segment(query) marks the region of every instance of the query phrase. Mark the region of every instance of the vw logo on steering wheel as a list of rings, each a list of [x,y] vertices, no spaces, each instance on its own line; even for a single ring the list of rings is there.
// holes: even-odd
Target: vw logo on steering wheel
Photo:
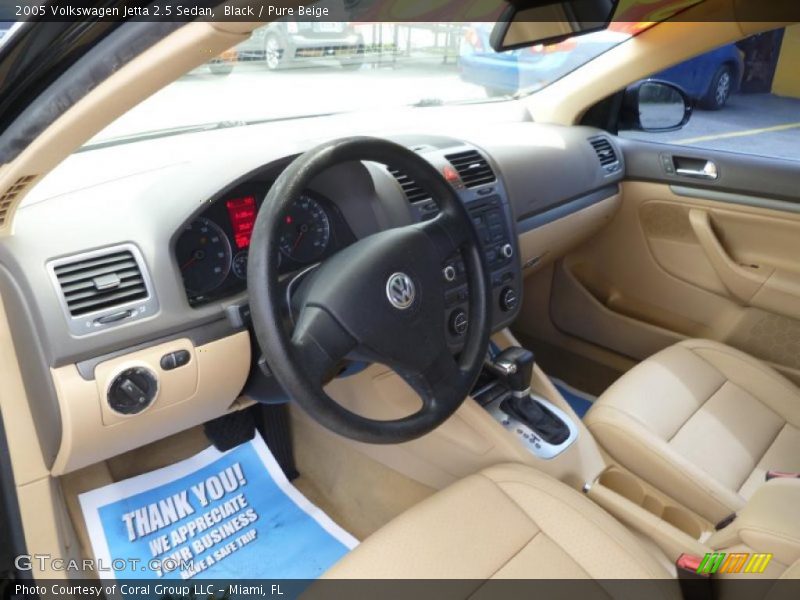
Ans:
[[[386,290],[387,296],[391,304],[397,309],[404,310],[410,307],[414,301],[416,293],[414,284],[409,276],[402,272],[398,272],[391,275],[388,280],[386,286]]]

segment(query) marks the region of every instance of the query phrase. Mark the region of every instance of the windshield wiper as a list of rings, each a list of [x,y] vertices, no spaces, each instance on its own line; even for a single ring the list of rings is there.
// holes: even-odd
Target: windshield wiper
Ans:
[[[423,98],[416,102],[408,105],[415,108],[438,107],[445,106],[468,105],[489,103],[506,101],[515,98],[516,94],[506,95],[482,98],[478,98],[455,100],[446,101],[440,98]]]
[[[330,116],[338,113],[319,113],[297,116],[291,116],[250,120],[229,120],[202,124],[182,126],[149,131],[117,137],[86,144],[79,148],[76,153],[120,145],[179,135],[212,131],[274,122]]]
[[[94,142],[87,143],[79,148],[76,153],[104,148],[119,145],[178,135],[216,130],[237,127],[247,124],[242,121],[219,121],[221,122],[183,126],[153,130],[111,138]]]

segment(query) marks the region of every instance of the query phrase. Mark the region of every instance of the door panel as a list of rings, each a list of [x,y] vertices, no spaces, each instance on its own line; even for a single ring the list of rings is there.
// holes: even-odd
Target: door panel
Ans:
[[[764,159],[627,141],[625,159],[641,166],[649,163],[646,181],[626,181],[622,187],[622,206],[611,224],[594,238],[562,259],[554,270],[550,301],[550,316],[554,325],[563,333],[639,361],[684,337],[705,337],[727,343],[771,363],[793,379],[800,382],[800,212],[788,195],[787,179],[800,180],[800,165],[780,161],[764,169]],[[664,153],[674,151],[713,161],[721,173],[717,181],[699,184],[662,171]],[[778,177],[765,178],[765,171]],[[764,193],[754,193],[760,186]],[[800,194],[795,182],[794,193]]]

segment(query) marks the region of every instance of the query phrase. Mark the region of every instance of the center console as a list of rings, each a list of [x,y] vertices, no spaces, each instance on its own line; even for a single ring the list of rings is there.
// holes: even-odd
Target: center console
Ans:
[[[577,425],[567,413],[544,398],[531,392],[531,381],[535,359],[533,353],[521,347],[511,346],[486,361],[483,375],[472,395],[481,406],[531,453],[540,459],[552,459],[567,449],[578,437]]]
[[[754,553],[769,554],[772,562],[777,563],[782,569],[800,561],[800,479],[793,477],[769,480],[755,491],[744,507],[737,514],[730,524],[714,533],[709,543],[716,548],[732,548],[747,549]]]
[[[518,259],[510,234],[506,214],[507,206],[498,195],[478,199],[467,204],[468,211],[478,234],[490,273],[490,278],[492,285],[492,329],[495,330],[504,326],[516,313],[520,298],[518,268]],[[443,267],[443,275],[447,283],[446,304],[448,312],[448,333],[454,343],[466,330],[466,307],[467,289],[463,262],[460,257],[453,256]]]
[[[516,231],[511,206],[502,181],[487,158],[476,149],[468,146],[450,146],[421,152],[443,175],[456,191],[467,209],[481,244],[488,268],[492,288],[491,315],[492,331],[498,331],[509,325],[516,317],[521,303],[521,269]],[[461,346],[468,326],[468,292],[463,261],[457,253],[442,264],[442,274],[446,287],[446,328],[449,346],[455,351]],[[438,214],[438,205],[400,171],[392,171],[410,201],[413,215],[417,221],[430,220]]]

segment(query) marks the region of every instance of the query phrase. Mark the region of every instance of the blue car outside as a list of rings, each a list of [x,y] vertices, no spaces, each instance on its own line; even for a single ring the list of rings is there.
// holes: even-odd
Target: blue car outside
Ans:
[[[728,44],[667,69],[653,76],[653,78],[673,83],[679,86],[703,108],[710,110],[718,110],[724,107],[732,93],[738,90],[742,79],[744,69],[743,54],[735,44]]]
[[[498,53],[492,50],[489,44],[490,26],[485,23],[467,27],[459,52],[459,69],[462,80],[483,86],[489,95],[511,94],[521,90],[534,90],[545,86],[629,38],[631,33],[608,30],[575,38],[550,46],[536,46]],[[738,89],[743,73],[743,56],[735,44],[729,44],[652,75],[651,78],[670,82],[680,87],[703,108],[717,111],[726,104],[731,94]]]

